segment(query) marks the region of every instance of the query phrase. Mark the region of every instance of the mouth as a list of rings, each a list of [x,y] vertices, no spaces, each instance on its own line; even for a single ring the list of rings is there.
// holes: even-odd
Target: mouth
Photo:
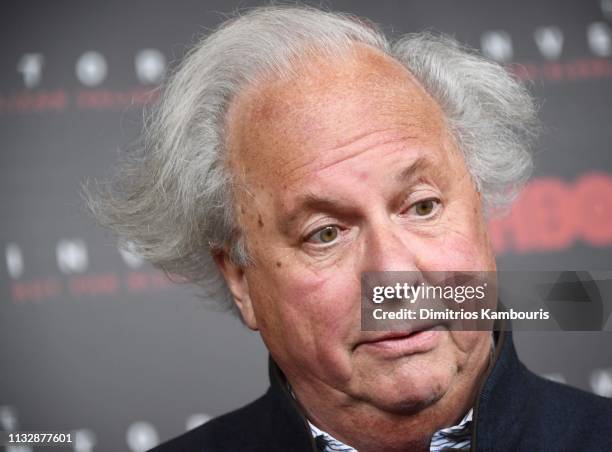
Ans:
[[[402,356],[428,352],[437,346],[444,328],[442,325],[432,325],[432,326],[412,331],[397,332],[388,332],[371,337],[358,343],[355,348],[368,352],[390,357]]]

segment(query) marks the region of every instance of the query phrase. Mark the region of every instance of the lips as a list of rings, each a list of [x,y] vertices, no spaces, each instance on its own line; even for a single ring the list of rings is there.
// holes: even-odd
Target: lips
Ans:
[[[435,348],[438,342],[443,329],[442,325],[431,325],[412,331],[405,331],[387,332],[370,336],[358,343],[355,348],[361,350],[391,357],[396,356],[423,353]]]
[[[441,326],[445,322],[429,320],[417,320],[413,321],[406,321],[401,324],[402,329],[394,331],[368,332],[363,332],[363,339],[356,344],[358,345],[375,342],[398,339],[404,338],[428,330]]]

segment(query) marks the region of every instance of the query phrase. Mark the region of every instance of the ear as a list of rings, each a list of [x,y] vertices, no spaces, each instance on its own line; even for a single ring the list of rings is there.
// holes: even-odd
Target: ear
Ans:
[[[223,275],[227,285],[232,295],[234,302],[239,310],[243,321],[251,330],[258,330],[257,322],[254,312],[252,302],[250,296],[248,284],[243,267],[234,264],[225,250],[212,251],[212,256],[217,266]]]

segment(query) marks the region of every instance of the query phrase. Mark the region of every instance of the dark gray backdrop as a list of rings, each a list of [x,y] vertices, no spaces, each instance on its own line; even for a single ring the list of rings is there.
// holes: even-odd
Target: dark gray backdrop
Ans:
[[[0,138],[1,253],[0,282],[0,430],[79,430],[77,441],[68,450],[141,451],[206,419],[247,403],[264,391],[267,385],[265,351],[257,335],[246,331],[235,318],[206,309],[190,287],[172,287],[162,276],[132,256],[120,254],[108,234],[96,228],[80,206],[79,185],[84,179],[103,176],[117,157],[138,136],[143,106],[154,97],[148,94],[199,35],[222,20],[235,6],[246,7],[260,2],[184,1],[146,1],[122,2],[5,2],[0,10]],[[612,1],[572,1],[509,2],[440,0],[432,1],[332,1],[327,6],[368,17],[395,34],[426,29],[445,32],[503,62],[529,84],[540,105],[545,134],[538,146],[535,178],[511,215],[491,225],[501,269],[609,269],[612,256],[612,159],[610,155],[612,99]],[[521,358],[536,372],[603,395],[612,397],[612,342],[609,333],[522,333],[516,338]]]

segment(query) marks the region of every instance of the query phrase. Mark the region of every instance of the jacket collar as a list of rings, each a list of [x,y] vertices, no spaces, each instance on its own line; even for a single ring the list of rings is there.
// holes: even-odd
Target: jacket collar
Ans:
[[[519,438],[522,425],[521,421],[524,417],[524,411],[527,401],[528,371],[519,360],[513,343],[512,332],[501,330],[497,335],[494,363],[490,368],[482,384],[475,404],[471,446],[471,451],[482,450],[499,450],[499,444],[496,444],[496,439],[504,438],[505,448],[512,450],[511,443]]]
[[[271,386],[266,396],[271,397],[277,411],[273,414],[277,419],[278,431],[274,433],[275,442],[279,445],[278,450],[289,450],[298,452],[317,451],[315,441],[311,434],[308,422],[295,398],[290,393],[286,378],[282,371],[270,355],[268,368],[269,372],[269,377]]]

